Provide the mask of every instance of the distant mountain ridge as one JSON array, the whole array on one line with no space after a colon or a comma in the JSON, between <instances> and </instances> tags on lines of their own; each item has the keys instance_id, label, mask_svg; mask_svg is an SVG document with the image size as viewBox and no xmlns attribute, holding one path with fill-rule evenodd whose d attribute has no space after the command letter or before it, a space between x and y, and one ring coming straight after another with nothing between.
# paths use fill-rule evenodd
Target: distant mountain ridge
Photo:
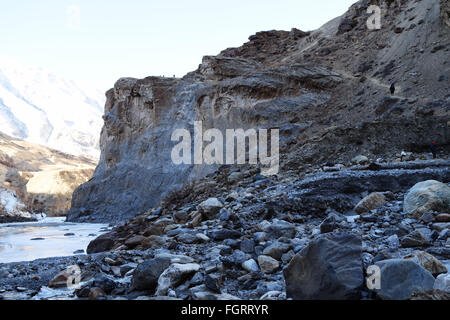
<instances>
[{"instance_id":1,"label":"distant mountain ridge","mask_svg":"<svg viewBox=\"0 0 450 320\"><path fill-rule=\"evenodd\" d=\"M7 134L27 141L44 145L70 154L79 155L83 154L98 157L99 153L99 145L98 141L103 122L102 117L105 98L102 92L93 88L85 88L71 80L64 79L42 68L26 66L10 58L0 57L0 130Z\"/></svg>"}]
</instances>

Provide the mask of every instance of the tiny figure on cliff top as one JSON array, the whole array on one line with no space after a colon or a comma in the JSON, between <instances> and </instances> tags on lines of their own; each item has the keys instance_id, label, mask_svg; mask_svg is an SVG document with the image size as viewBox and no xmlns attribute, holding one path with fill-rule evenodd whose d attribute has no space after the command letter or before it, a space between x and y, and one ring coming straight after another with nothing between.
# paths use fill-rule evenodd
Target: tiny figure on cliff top
<instances>
[{"instance_id":1,"label":"tiny figure on cliff top","mask_svg":"<svg viewBox=\"0 0 450 320\"><path fill-rule=\"evenodd\" d=\"M395 87L395 83L392 83L390 87L390 91L392 95L395 93L396 88Z\"/></svg>"}]
</instances>

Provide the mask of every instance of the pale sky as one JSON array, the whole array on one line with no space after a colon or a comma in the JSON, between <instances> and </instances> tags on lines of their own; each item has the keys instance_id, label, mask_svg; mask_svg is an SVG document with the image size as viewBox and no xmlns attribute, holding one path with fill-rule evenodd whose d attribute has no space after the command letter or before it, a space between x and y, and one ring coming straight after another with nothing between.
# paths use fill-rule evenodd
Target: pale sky
<instances>
[{"instance_id":1,"label":"pale sky","mask_svg":"<svg viewBox=\"0 0 450 320\"><path fill-rule=\"evenodd\" d=\"M331 19L344 13L355 0L228 0L224 1L206 0L129 0L125 1L111 0L22 0L18 1L0 0L0 56L10 57L29 65L43 67L60 76L91 84L104 91L111 87L118 78L126 76L141 78L152 75L182 76L198 67L204 55L216 55L225 48L240 46L254 33L265 30L289 30L294 27L306 31L316 29Z\"/></svg>"}]
</instances>

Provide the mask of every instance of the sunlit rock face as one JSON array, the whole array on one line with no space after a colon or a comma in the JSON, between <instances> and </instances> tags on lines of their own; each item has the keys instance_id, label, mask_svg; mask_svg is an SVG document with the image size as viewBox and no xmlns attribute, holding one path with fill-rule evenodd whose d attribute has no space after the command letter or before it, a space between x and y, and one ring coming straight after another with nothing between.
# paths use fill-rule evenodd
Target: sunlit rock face
<instances>
[{"instance_id":1,"label":"sunlit rock face","mask_svg":"<svg viewBox=\"0 0 450 320\"><path fill-rule=\"evenodd\" d=\"M13 192L18 203L22 204L19 211L27 215L34 213L44 213L50 216L58 216L65 215L70 207L73 190L81 184L89 180L93 174L96 163L96 159L85 156L75 156L63 153L59 151L11 137L0 132L0 186L9 192ZM17 217L22 214L13 214Z\"/></svg>"}]
</instances>

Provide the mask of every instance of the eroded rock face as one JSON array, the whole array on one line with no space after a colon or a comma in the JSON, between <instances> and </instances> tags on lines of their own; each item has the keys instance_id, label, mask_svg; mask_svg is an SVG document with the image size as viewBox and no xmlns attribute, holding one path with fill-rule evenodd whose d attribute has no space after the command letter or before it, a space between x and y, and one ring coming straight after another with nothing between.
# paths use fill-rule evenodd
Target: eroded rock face
<instances>
[{"instance_id":1,"label":"eroded rock face","mask_svg":"<svg viewBox=\"0 0 450 320\"><path fill-rule=\"evenodd\" d=\"M68 215L68 221L121 221L143 212L154 206L172 189L183 186L189 180L201 177L215 170L217 166L195 165L174 165L171 159L171 150L178 142L171 142L172 132L177 129L188 129L193 137L193 121L203 121L203 129L216 128L225 133L225 129L271 128L283 126L303 108L323 105L329 98L328 89L337 85L342 80L337 74L323 68L298 64L258 70L259 63L251 60L221 56L205 58L197 73L189 75L182 79L172 79L151 77L140 80L128 78L120 79L108 93L101 139L102 157L92 180L78 188L74 193L72 208ZM289 130L289 135L282 139L294 139Z\"/></svg>"},{"instance_id":2,"label":"eroded rock face","mask_svg":"<svg viewBox=\"0 0 450 320\"><path fill-rule=\"evenodd\" d=\"M311 34L294 28L290 32L286 31L279 31L275 30L259 32L249 38L249 42L245 43L242 47L236 48L229 48L221 52L221 55L231 57L253 58L257 61L262 62L272 61L277 59L288 51L294 51L297 40L301 39Z\"/></svg>"}]
</instances>

